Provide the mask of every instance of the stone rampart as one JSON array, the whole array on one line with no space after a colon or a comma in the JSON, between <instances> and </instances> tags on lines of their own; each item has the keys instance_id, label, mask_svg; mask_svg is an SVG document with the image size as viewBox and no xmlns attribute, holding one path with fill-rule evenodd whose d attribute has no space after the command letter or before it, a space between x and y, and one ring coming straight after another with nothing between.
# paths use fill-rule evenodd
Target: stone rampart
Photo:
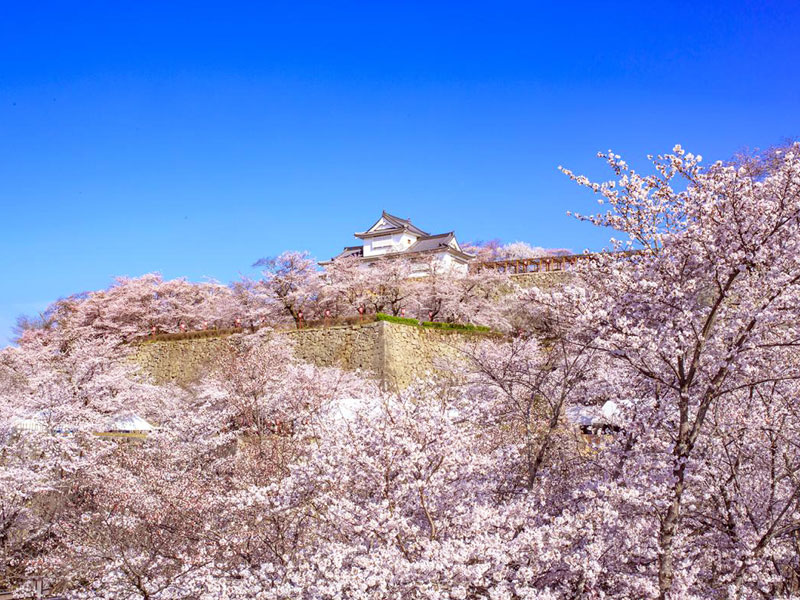
<instances>
[{"instance_id":1,"label":"stone rampart","mask_svg":"<svg viewBox=\"0 0 800 600\"><path fill-rule=\"evenodd\" d=\"M463 334L456 331L441 331L420 327L384 322L383 327L383 346L384 358L381 379L387 389L403 389L417 379L424 377L428 374L441 372L442 365L446 363L452 364L460 359L460 348L467 340L472 339L474 334Z\"/></svg>"},{"instance_id":2,"label":"stone rampart","mask_svg":"<svg viewBox=\"0 0 800 600\"><path fill-rule=\"evenodd\" d=\"M460 333L440 331L414 326L379 321L357 325L297 330L275 333L288 339L297 358L315 365L336 367L348 370L359 370L377 379L388 389L403 389L417 378L436 371L439 362L457 360L459 353L458 348L469 336ZM190 384L215 368L217 355L231 348L230 336L177 340L162 340L143 343L136 348L134 358L139 365L159 383Z\"/></svg>"},{"instance_id":3,"label":"stone rampart","mask_svg":"<svg viewBox=\"0 0 800 600\"><path fill-rule=\"evenodd\" d=\"M395 389L406 387L418 377L437 370L437 362L451 360L459 356L458 348L469 336L456 332L448 332L401 324L379 321L369 323L276 332L291 341L295 354L299 359L320 366L338 367L347 370L359 370L380 380L385 387ZM149 341L138 345L134 359L159 383L172 382L183 384L191 383L215 367L215 358L225 349L230 347L229 335L193 339ZM512 279L521 286L547 289L562 286L574 277L574 273L567 271L516 273Z\"/></svg>"},{"instance_id":4,"label":"stone rampart","mask_svg":"<svg viewBox=\"0 0 800 600\"><path fill-rule=\"evenodd\" d=\"M338 367L347 370L359 370L378 375L382 374L383 350L382 338L383 330L381 321L357 325L351 325L295 330L282 333L291 341L295 356L301 360L320 366Z\"/></svg>"},{"instance_id":5,"label":"stone rampart","mask_svg":"<svg viewBox=\"0 0 800 600\"><path fill-rule=\"evenodd\" d=\"M158 383L169 383L188 384L197 380L214 369L216 364L216 358L224 351L230 348L228 336L191 339L155 341L138 344L134 351L134 359L141 367L144 372L148 374Z\"/></svg>"}]
</instances>

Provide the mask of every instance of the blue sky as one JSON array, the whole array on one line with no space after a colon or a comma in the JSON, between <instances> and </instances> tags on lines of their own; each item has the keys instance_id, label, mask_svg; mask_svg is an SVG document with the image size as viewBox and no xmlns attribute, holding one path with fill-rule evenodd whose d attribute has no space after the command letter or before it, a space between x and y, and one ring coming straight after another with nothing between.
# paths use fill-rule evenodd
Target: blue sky
<instances>
[{"instance_id":1,"label":"blue sky","mask_svg":"<svg viewBox=\"0 0 800 600\"><path fill-rule=\"evenodd\" d=\"M0 3L0 346L17 314L34 312L61 296L107 286L114 276L160 271L166 277L237 279L256 259L290 249L305 249L328 259L386 209L433 232L455 229L461 240L497 238L579 250L602 248L611 234L569 219L566 210L592 211L595 200L556 171L559 163L597 178L607 175L595 152L612 148L635 164L678 143L710 159L725 159L744 147L765 147L800 133L800 2L549 3L392 2L248 3L116 2Z\"/></svg>"}]
</instances>

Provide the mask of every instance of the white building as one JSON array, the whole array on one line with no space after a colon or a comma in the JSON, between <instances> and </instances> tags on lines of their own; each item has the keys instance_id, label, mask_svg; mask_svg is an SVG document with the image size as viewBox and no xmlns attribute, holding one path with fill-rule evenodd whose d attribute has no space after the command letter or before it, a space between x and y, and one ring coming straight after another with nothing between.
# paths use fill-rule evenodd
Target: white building
<instances>
[{"instance_id":1,"label":"white building","mask_svg":"<svg viewBox=\"0 0 800 600\"><path fill-rule=\"evenodd\" d=\"M95 432L95 435L107 437L145 437L156 428L138 415L134 413L126 413L111 419L102 431ZM51 423L50 412L44 409L28 417L19 417L11 420L11 430L18 434L29 432L38 432L64 435L74 433L77 429L72 425L61 423L57 424Z\"/></svg>"},{"instance_id":2,"label":"white building","mask_svg":"<svg viewBox=\"0 0 800 600\"><path fill-rule=\"evenodd\" d=\"M356 232L354 236L363 241L363 245L346 247L340 254L327 261L319 264L324 265L343 258L358 258L368 264L380 259L403 258L421 262L432 258L444 268L467 272L469 261L476 257L462 250L453 232L431 235L412 224L410 219L402 219L383 211L381 216L370 228L363 232Z\"/></svg>"}]
</instances>

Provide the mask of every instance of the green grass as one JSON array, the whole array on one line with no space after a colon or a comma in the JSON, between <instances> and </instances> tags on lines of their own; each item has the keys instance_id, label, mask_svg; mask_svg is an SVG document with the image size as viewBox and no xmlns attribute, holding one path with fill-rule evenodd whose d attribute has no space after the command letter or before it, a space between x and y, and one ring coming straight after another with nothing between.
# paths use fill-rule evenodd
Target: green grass
<instances>
[{"instance_id":1,"label":"green grass","mask_svg":"<svg viewBox=\"0 0 800 600\"><path fill-rule=\"evenodd\" d=\"M394 323L419 326L419 322L417 319L400 317L395 316L382 313L377 313L376 317L378 321L384 321Z\"/></svg>"},{"instance_id":2,"label":"green grass","mask_svg":"<svg viewBox=\"0 0 800 600\"><path fill-rule=\"evenodd\" d=\"M417 319L400 317L389 315L379 312L376 316L377 320L401 324L416 326L443 331L449 331L467 333L491 333L491 329L488 327L470 324L425 321L420 323Z\"/></svg>"},{"instance_id":3,"label":"green grass","mask_svg":"<svg viewBox=\"0 0 800 600\"><path fill-rule=\"evenodd\" d=\"M303 320L303 329L309 328L313 329L320 328L324 328L334 326L341 326L356 325L375 322L376 318L376 315L364 315L360 316L340 317L332 317L325 319L316 319L307 321Z\"/></svg>"},{"instance_id":4,"label":"green grass","mask_svg":"<svg viewBox=\"0 0 800 600\"><path fill-rule=\"evenodd\" d=\"M425 321L420 324L424 327L435 329L453 331L476 332L486 333L492 330L488 327L470 324Z\"/></svg>"},{"instance_id":5,"label":"green grass","mask_svg":"<svg viewBox=\"0 0 800 600\"><path fill-rule=\"evenodd\" d=\"M208 338L225 336L244 332L245 330L241 328L229 328L227 329L214 329L169 333L160 333L153 336L152 334L141 337L133 341L136 343L146 343L158 341L173 341Z\"/></svg>"},{"instance_id":6,"label":"green grass","mask_svg":"<svg viewBox=\"0 0 800 600\"><path fill-rule=\"evenodd\" d=\"M392 323L414 326L448 332L488 334L495 333L488 327L470 324L425 321L421 323L418 319L401 317L380 313L375 315L365 315L361 317L335 318L324 320L303 322L304 328L315 328L339 325L353 325L377 321L384 321ZM231 328L169 333L161 333L154 335L148 335L137 338L133 343L146 343L160 341L173 341L220 337L238 333L246 333L245 329L239 328Z\"/></svg>"}]
</instances>

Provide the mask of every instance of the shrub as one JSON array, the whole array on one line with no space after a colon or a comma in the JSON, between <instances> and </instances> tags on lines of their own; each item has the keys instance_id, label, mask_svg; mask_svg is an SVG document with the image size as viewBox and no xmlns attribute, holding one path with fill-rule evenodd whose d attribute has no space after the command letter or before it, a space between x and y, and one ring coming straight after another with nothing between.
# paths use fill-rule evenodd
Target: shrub
<instances>
[{"instance_id":1,"label":"shrub","mask_svg":"<svg viewBox=\"0 0 800 600\"><path fill-rule=\"evenodd\" d=\"M205 338L226 336L238 333L244 333L246 329L240 328L228 328L226 329L213 329L168 333L159 333L154 336L150 334L134 340L135 343L147 343L157 341L174 341L192 339L200 339Z\"/></svg>"},{"instance_id":2,"label":"shrub","mask_svg":"<svg viewBox=\"0 0 800 600\"><path fill-rule=\"evenodd\" d=\"M378 321L385 321L395 323L418 326L440 330L449 331L467 332L490 333L491 329L489 327L470 324L425 321L421 323L416 319L412 318L406 318L394 316L382 313L379 313L375 316Z\"/></svg>"},{"instance_id":3,"label":"shrub","mask_svg":"<svg viewBox=\"0 0 800 600\"><path fill-rule=\"evenodd\" d=\"M337 326L354 325L374 322L376 319L375 315L364 315L360 316L338 317L332 317L325 319L303 320L302 325L302 329L311 328L310 329Z\"/></svg>"},{"instance_id":4,"label":"shrub","mask_svg":"<svg viewBox=\"0 0 800 600\"><path fill-rule=\"evenodd\" d=\"M395 316L382 313L378 313L376 316L377 320L381 321L385 321L395 323L418 326L419 322L417 319L400 317Z\"/></svg>"},{"instance_id":5,"label":"shrub","mask_svg":"<svg viewBox=\"0 0 800 600\"><path fill-rule=\"evenodd\" d=\"M489 327L470 324L451 323L443 322L436 322L426 321L421 324L424 327L442 330L473 332L482 332L487 333L491 331Z\"/></svg>"}]
</instances>

